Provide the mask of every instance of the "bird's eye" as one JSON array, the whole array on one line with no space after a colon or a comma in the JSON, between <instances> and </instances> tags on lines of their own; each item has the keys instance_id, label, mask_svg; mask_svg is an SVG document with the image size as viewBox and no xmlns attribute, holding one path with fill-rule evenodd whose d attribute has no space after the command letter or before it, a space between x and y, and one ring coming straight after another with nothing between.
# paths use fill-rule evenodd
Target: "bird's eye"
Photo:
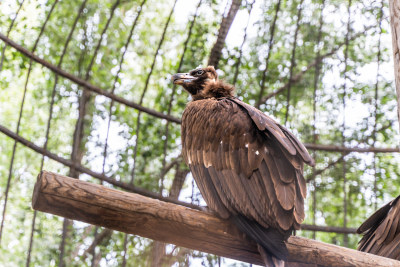
<instances>
[{"instance_id":1,"label":"bird's eye","mask_svg":"<svg viewBox=\"0 0 400 267\"><path fill-rule=\"evenodd\" d=\"M196 72L197 75L201 75L205 72L203 70L199 70Z\"/></svg>"}]
</instances>

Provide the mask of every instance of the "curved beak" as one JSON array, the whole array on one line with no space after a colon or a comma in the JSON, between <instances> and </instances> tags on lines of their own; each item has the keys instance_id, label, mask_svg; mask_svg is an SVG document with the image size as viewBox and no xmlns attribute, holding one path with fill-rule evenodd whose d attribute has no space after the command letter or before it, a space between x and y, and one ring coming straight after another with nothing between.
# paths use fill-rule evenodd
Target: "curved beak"
<instances>
[{"instance_id":1,"label":"curved beak","mask_svg":"<svg viewBox=\"0 0 400 267\"><path fill-rule=\"evenodd\" d=\"M196 77L192 76L187 73L177 73L171 77L171 79L174 84L181 85L186 83L190 83L192 81L196 79Z\"/></svg>"}]
</instances>

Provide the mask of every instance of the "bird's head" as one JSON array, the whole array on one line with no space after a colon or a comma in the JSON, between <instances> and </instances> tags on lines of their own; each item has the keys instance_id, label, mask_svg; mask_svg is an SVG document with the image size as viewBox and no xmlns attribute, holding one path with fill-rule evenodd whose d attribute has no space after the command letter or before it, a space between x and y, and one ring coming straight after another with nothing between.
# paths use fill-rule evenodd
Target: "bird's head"
<instances>
[{"instance_id":1,"label":"bird's head","mask_svg":"<svg viewBox=\"0 0 400 267\"><path fill-rule=\"evenodd\" d=\"M196 99L227 97L233 96L234 87L223 82L218 79L218 75L216 71L213 66L209 66L205 68L199 68L192 70L188 73L177 73L171 77L172 82L177 85L181 85L187 91L192 95L193 99L197 100Z\"/></svg>"},{"instance_id":2,"label":"bird's head","mask_svg":"<svg viewBox=\"0 0 400 267\"><path fill-rule=\"evenodd\" d=\"M209 66L205 68L199 68L192 70L188 73L178 73L172 76L172 80L174 84L180 85L186 89L191 95L195 95L203 90L207 83L215 83L218 79L218 75L213 66Z\"/></svg>"}]
</instances>

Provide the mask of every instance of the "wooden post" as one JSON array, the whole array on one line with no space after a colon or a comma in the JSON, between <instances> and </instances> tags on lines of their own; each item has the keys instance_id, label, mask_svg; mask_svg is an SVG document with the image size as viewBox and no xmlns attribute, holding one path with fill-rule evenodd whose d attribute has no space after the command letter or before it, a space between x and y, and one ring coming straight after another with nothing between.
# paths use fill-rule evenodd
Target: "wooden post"
<instances>
[{"instance_id":1,"label":"wooden post","mask_svg":"<svg viewBox=\"0 0 400 267\"><path fill-rule=\"evenodd\" d=\"M393 53L394 67L395 80L397 97L398 109L398 118L400 122L400 71L399 67L400 61L400 2L397 0L389 0L389 6L391 22L392 38Z\"/></svg>"},{"instance_id":2,"label":"wooden post","mask_svg":"<svg viewBox=\"0 0 400 267\"><path fill-rule=\"evenodd\" d=\"M249 240L233 225L228 221L220 219L209 213L191 209L186 207L153 199L136 194L124 192L60 175L44 171L39 176L35 186L32 201L33 208L37 210L132 234L138 235L156 240L239 260L256 264L263 264L255 243ZM300 237L293 236L288 239L287 245L290 255L289 260L295 262L314 264L322 266L361 266L365 267L392 266L400 266L400 262L390 259L354 250Z\"/></svg>"}]
</instances>

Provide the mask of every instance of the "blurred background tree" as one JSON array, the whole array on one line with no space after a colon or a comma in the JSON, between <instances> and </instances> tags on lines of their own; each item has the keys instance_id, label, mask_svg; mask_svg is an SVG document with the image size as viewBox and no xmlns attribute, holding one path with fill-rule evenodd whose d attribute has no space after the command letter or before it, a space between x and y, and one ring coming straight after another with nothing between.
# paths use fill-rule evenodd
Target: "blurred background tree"
<instances>
[{"instance_id":1,"label":"blurred background tree","mask_svg":"<svg viewBox=\"0 0 400 267\"><path fill-rule=\"evenodd\" d=\"M0 4L0 33L47 61L71 74L120 97L161 113L156 117L90 91L37 63L4 42L0 42L0 131L7 129L61 157L119 181L198 205L205 205L180 155L180 125L167 118L179 118L189 98L188 94L169 82L170 74L187 71L210 61L218 65L220 77L236 86L238 97L256 106L290 128L304 143L308 143L316 160L316 167L305 169L309 191L306 207L306 224L345 227L351 232L378 207L398 194L400 186L398 161L400 156L395 153L354 153L342 147L393 148L398 146L398 133L388 6L386 1L362 0L285 0L263 1L168 0L112 1L3 0ZM60 162L46 157L0 133L0 207L1 213L0 266L216 266L241 266L245 264L131 235L116 232L46 214L33 212L29 205L37 173L43 169L97 183L101 181ZM298 231L298 235L352 248L356 247L359 235L328 232ZM210 56L222 27L231 27L218 52L221 57ZM334 145L340 147L328 152L324 145Z\"/></svg>"}]
</instances>

